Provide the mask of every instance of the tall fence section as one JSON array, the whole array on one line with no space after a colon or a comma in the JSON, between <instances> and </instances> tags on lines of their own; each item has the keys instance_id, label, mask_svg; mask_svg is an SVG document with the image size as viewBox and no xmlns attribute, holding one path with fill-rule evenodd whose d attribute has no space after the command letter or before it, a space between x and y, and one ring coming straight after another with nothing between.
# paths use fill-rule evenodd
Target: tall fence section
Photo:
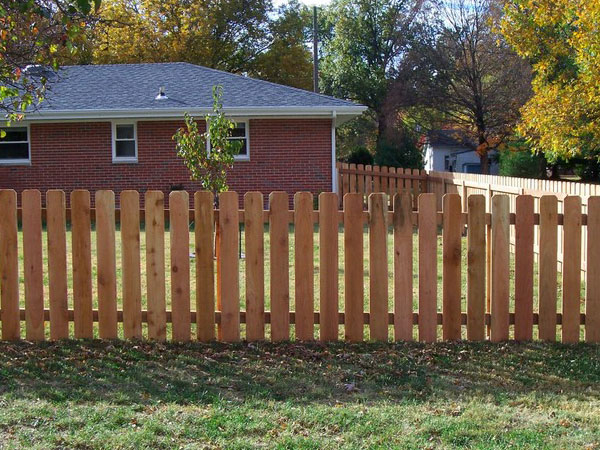
<instances>
[{"instance_id":1,"label":"tall fence section","mask_svg":"<svg viewBox=\"0 0 600 450\"><path fill-rule=\"evenodd\" d=\"M503 341L511 338L598 342L600 338L600 277L588 277L584 287L580 270L582 229L593 235L600 232L600 197L589 197L584 215L580 196L566 196L560 213L556 196L541 196L537 212L532 195L517 195L512 214L509 195L495 194L487 210L485 196L476 194L462 200L458 194L445 194L439 211L435 193L422 193L414 199L414 181L425 182L411 173L410 190L405 183L390 199L385 193L370 193L365 211L363 193L344 194L341 210L336 193L320 193L316 211L311 193L296 193L291 211L286 192L271 192L267 211L261 193L246 193L241 210L236 192L221 193L217 210L210 192L195 192L191 210L188 192L171 192L166 210L163 192L146 191L143 210L136 190L120 193L120 209L116 209L113 191L96 191L94 209L89 191L73 191L67 210L63 191L47 191L44 208L39 190L23 191L19 208L14 190L0 190L0 295L2 339L117 338L146 338L156 340L289 340L418 340L428 342L459 339ZM600 238L587 241L587 272L600 268ZM560 280L557 271L558 236L571 244L563 249L564 266ZM539 263L534 262L534 236L539 238ZM515 255L511 258L510 245L511 230L515 236Z\"/></svg>"}]
</instances>

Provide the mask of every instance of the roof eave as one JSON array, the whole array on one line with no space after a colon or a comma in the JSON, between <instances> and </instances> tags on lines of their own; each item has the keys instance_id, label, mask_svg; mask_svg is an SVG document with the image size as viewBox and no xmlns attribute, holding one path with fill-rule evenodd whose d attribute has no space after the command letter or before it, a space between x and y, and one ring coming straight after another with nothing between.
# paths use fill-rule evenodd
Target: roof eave
<instances>
[{"instance_id":1,"label":"roof eave","mask_svg":"<svg viewBox=\"0 0 600 450\"><path fill-rule=\"evenodd\" d=\"M148 108L144 109L79 110L40 110L27 114L25 119L29 121L86 120L94 119L105 120L115 119L172 118L182 118L185 113L195 116L203 116L212 112L212 108L166 108L162 109ZM300 107L223 107L224 112L233 117L245 117L278 116L292 117L313 116L336 117L336 126L361 114L368 108L361 105L352 105L350 106L322 106Z\"/></svg>"}]
</instances>

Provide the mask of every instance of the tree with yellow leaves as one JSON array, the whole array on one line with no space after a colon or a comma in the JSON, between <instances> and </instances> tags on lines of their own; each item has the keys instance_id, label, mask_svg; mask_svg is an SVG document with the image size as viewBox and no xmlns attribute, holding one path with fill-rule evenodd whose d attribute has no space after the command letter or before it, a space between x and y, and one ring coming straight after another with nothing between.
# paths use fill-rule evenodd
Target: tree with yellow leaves
<instances>
[{"instance_id":1,"label":"tree with yellow leaves","mask_svg":"<svg viewBox=\"0 0 600 450\"><path fill-rule=\"evenodd\" d=\"M533 85L534 95L522 109L522 120L519 129L536 150L543 152L551 163L561 159L584 158L597 165L600 155L600 32L600 2L589 0L511 0L506 3L501 29L506 39L519 54L531 61L534 70Z\"/></svg>"},{"instance_id":2,"label":"tree with yellow leaves","mask_svg":"<svg viewBox=\"0 0 600 450\"><path fill-rule=\"evenodd\" d=\"M275 11L270 0L104 0L101 12L102 21L95 30L90 39L93 47L93 63L126 63L183 61L237 73L243 73L302 88L310 88L312 67L309 50L304 46L304 24L301 19L302 6L295 0Z\"/></svg>"}]
</instances>

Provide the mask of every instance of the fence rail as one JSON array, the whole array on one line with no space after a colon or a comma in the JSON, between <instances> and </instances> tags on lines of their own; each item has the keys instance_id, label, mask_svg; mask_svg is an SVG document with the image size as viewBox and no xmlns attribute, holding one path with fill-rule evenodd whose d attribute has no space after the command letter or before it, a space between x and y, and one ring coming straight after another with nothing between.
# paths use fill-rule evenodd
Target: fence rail
<instances>
[{"instance_id":1,"label":"fence rail","mask_svg":"<svg viewBox=\"0 0 600 450\"><path fill-rule=\"evenodd\" d=\"M122 191L117 211L113 191L97 191L92 209L89 191L73 191L67 211L63 191L47 191L44 214L39 190L23 191L19 209L15 191L1 190L0 199L0 295L2 339L121 338L186 341L288 339L350 340L456 340L557 339L557 330L563 342L600 341L600 278L589 276L582 291L580 266L582 229L600 232L600 197L589 197L585 214L579 197L567 196L560 214L556 196L542 196L538 213L534 212L532 195L517 196L515 213L511 213L508 195L494 195L488 211L484 195L469 195L464 210L459 194L446 194L439 212L435 193L419 194L416 211L409 192L393 195L390 211L385 193L371 193L364 211L362 193L345 194L341 211L336 193L320 193L318 210L314 210L312 193L296 193L293 210L289 210L286 192L273 192L269 197L269 208L264 211L262 193L246 193L241 211L235 191L220 194L219 209L215 211L211 193L196 192L192 210L187 192L171 192L167 211L162 192L146 191L143 211L137 191ZM587 241L587 270L600 269L600 239ZM559 284L557 272L557 237L574 244L564 249L565 267ZM509 250L511 230L515 231L514 271ZM245 259L240 271L240 232L243 236ZM537 235L540 251L537 267L532 256ZM438 289L438 260L442 282Z\"/></svg>"}]
</instances>

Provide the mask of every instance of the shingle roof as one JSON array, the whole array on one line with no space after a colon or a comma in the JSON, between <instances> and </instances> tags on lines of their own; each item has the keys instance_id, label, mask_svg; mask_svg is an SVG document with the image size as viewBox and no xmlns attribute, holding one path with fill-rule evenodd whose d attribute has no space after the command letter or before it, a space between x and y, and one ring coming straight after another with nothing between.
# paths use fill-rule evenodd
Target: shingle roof
<instances>
[{"instance_id":1,"label":"shingle roof","mask_svg":"<svg viewBox=\"0 0 600 450\"><path fill-rule=\"evenodd\" d=\"M212 89L214 85L222 85L224 92L222 101L225 109L234 108L298 108L357 109L356 114L360 113L364 108L352 102L273 83L186 63L147 63L145 64L129 64L66 66L60 69L56 82L52 84L44 102L40 105L39 112L44 115L62 111L79 111L142 110L146 111L172 109L180 110L212 108ZM155 100L160 86L164 86L168 100Z\"/></svg>"}]
</instances>

